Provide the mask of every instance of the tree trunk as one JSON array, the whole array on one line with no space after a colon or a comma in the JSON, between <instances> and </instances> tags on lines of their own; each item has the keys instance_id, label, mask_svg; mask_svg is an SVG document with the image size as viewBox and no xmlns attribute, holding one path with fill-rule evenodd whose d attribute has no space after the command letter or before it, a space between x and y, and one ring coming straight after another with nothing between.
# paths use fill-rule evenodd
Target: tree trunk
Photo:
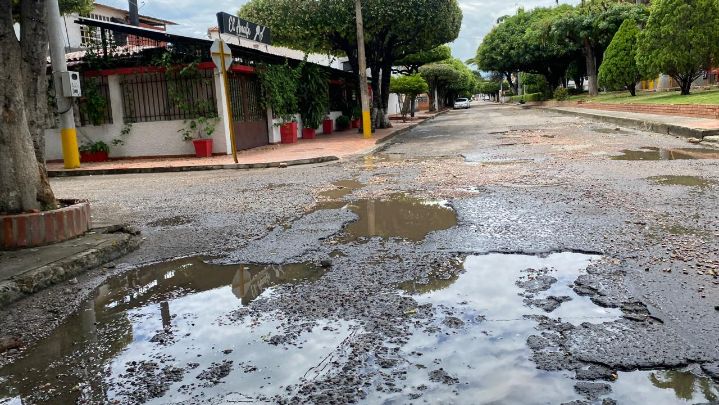
<instances>
[{"instance_id":1,"label":"tree trunk","mask_svg":"<svg viewBox=\"0 0 719 405\"><path fill-rule=\"evenodd\" d=\"M372 78L371 84L372 92L372 99L371 118L372 128L375 129L381 128L380 123L380 118L383 114L382 109L381 90L381 86L380 82L381 78L380 70L378 66L370 66L370 70Z\"/></svg>"},{"instance_id":2,"label":"tree trunk","mask_svg":"<svg viewBox=\"0 0 719 405\"><path fill-rule=\"evenodd\" d=\"M390 91L389 92L391 73L391 65L387 66L383 66L381 69L381 96L382 115L381 128L392 128L391 120L389 118L388 108Z\"/></svg>"},{"instance_id":3,"label":"tree trunk","mask_svg":"<svg viewBox=\"0 0 719 405\"><path fill-rule=\"evenodd\" d=\"M429 108L429 112L433 112L437 110L435 103L436 86L436 82L434 80L430 80L430 83L428 95Z\"/></svg>"},{"instance_id":4,"label":"tree trunk","mask_svg":"<svg viewBox=\"0 0 719 405\"><path fill-rule=\"evenodd\" d=\"M46 73L48 41L46 8L44 0L23 0L21 4L21 50L23 62L23 88L26 116L40 173L40 186L38 192L38 199L45 208L56 208L56 201L48 180L44 152L45 144L44 131L47 126L48 103L47 96L48 81Z\"/></svg>"},{"instance_id":5,"label":"tree trunk","mask_svg":"<svg viewBox=\"0 0 719 405\"><path fill-rule=\"evenodd\" d=\"M41 186L40 169L38 165L25 111L26 107L22 88L23 76L21 44L15 35L13 25L11 0L0 0L0 84L0 154L0 212L15 213L42 208L38 196ZM43 20L34 24L45 24ZM31 46L32 42L24 45Z\"/></svg>"},{"instance_id":6,"label":"tree trunk","mask_svg":"<svg viewBox=\"0 0 719 405\"><path fill-rule=\"evenodd\" d=\"M583 48L586 64L586 68L588 79L588 90L590 96L594 96L598 95L598 85L597 68L596 59L595 55L594 50L589 41L588 38L584 38L584 50Z\"/></svg>"},{"instance_id":7,"label":"tree trunk","mask_svg":"<svg viewBox=\"0 0 719 405\"><path fill-rule=\"evenodd\" d=\"M516 95L518 91L518 83L513 81L512 78L511 72L505 72L504 74L513 93L514 94Z\"/></svg>"},{"instance_id":8,"label":"tree trunk","mask_svg":"<svg viewBox=\"0 0 719 405\"><path fill-rule=\"evenodd\" d=\"M681 94L682 95L688 95L690 94L691 86L693 80L690 78L682 78L680 82Z\"/></svg>"},{"instance_id":9,"label":"tree trunk","mask_svg":"<svg viewBox=\"0 0 719 405\"><path fill-rule=\"evenodd\" d=\"M631 96L636 96L636 83L630 83L632 84L627 84L626 86L629 91Z\"/></svg>"}]
</instances>

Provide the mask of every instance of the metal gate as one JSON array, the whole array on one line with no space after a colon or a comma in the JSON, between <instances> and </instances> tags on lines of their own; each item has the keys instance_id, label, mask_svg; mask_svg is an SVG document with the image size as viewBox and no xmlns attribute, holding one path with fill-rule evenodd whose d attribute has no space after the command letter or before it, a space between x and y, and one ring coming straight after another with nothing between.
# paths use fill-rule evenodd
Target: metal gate
<instances>
[{"instance_id":1,"label":"metal gate","mask_svg":"<svg viewBox=\"0 0 719 405\"><path fill-rule=\"evenodd\" d=\"M236 143L236 149L240 150L252 148L269 144L269 139L267 119L267 110L262 107L260 101L260 84L256 76L242 74L231 72L228 77L231 100Z\"/></svg>"}]
</instances>

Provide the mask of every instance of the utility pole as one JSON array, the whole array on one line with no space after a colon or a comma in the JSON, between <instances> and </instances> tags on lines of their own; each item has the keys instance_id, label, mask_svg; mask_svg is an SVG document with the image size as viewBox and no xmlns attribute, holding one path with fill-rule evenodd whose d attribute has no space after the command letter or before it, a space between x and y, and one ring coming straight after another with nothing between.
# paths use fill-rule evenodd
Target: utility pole
<instances>
[{"instance_id":1,"label":"utility pole","mask_svg":"<svg viewBox=\"0 0 719 405\"><path fill-rule=\"evenodd\" d=\"M130 25L135 26L139 26L139 12L138 7L137 0L128 0L128 13L129 21Z\"/></svg>"},{"instance_id":2,"label":"utility pole","mask_svg":"<svg viewBox=\"0 0 719 405\"><path fill-rule=\"evenodd\" d=\"M360 87L362 115L363 137L366 138L371 138L372 136L368 95L368 85L367 81L364 37L363 22L361 4L361 0L355 0L355 8L357 32L357 39L358 59Z\"/></svg>"},{"instance_id":3,"label":"utility pole","mask_svg":"<svg viewBox=\"0 0 719 405\"><path fill-rule=\"evenodd\" d=\"M45 2L48 22L48 35L53 74L53 80L57 107L60 117L61 136L64 166L67 169L80 168L79 153L73 108L74 104L73 100L64 96L63 91L62 74L67 72L67 66L65 56L65 48L63 39L62 18L60 14L58 0L50 0Z\"/></svg>"}]
</instances>

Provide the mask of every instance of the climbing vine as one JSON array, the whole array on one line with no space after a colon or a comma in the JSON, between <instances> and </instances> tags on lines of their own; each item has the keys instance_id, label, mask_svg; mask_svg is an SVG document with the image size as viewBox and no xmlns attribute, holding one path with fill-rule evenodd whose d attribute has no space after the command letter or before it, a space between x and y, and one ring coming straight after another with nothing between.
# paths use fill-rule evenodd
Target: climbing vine
<instances>
[{"instance_id":1,"label":"climbing vine","mask_svg":"<svg viewBox=\"0 0 719 405\"><path fill-rule=\"evenodd\" d=\"M304 63L295 68L290 67L288 63L281 65L262 65L257 69L257 73L260 80L261 90L261 100L263 107L272 109L274 116L280 119L284 123L294 121L294 114L298 112L298 98L297 93L302 70Z\"/></svg>"}]
</instances>

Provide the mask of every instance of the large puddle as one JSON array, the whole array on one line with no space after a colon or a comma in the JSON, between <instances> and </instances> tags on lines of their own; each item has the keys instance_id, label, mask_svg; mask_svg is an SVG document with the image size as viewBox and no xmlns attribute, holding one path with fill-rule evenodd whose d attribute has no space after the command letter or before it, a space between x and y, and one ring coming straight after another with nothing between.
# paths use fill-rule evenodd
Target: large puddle
<instances>
[{"instance_id":1,"label":"large puddle","mask_svg":"<svg viewBox=\"0 0 719 405\"><path fill-rule=\"evenodd\" d=\"M419 199L403 194L396 194L384 199L362 199L350 202L346 206L359 217L357 221L350 223L344 230L351 240L373 237L389 238L394 237L415 241L421 241L432 231L448 229L457 225L457 220L455 212L446 202Z\"/></svg>"},{"instance_id":2,"label":"large puddle","mask_svg":"<svg viewBox=\"0 0 719 405\"><path fill-rule=\"evenodd\" d=\"M416 328L408 344L398 348L401 357L408 361L406 378L397 392L372 392L366 403L408 403L414 401L429 403L556 404L583 398L575 392L573 373L544 371L537 369L527 345L527 337L538 334L536 321L525 315L544 315L577 325L584 322L599 323L616 319L622 314L619 310L598 307L586 297L578 296L569 286L597 256L572 253L558 253L544 257L521 255L492 254L468 257L463 265L467 271L452 279L429 278L425 284L405 283L401 287L411 293L420 304L430 303L437 308L456 308L460 311L451 318L439 319L436 326ZM716 400L719 391L711 380L680 371L639 371L619 374L617 380L611 383L613 392L607 395L621 403L635 403L641 397L641 403L654 404L679 403ZM551 313L543 309L553 298L562 301ZM448 320L456 328L448 334L446 327ZM546 286L547 277L554 277L556 282Z\"/></svg>"},{"instance_id":3,"label":"large puddle","mask_svg":"<svg viewBox=\"0 0 719 405\"><path fill-rule=\"evenodd\" d=\"M673 160L696 159L719 159L719 149L701 148L687 148L665 149L653 147L643 147L637 150L623 150L621 155L614 156L610 159L617 160Z\"/></svg>"},{"instance_id":4,"label":"large puddle","mask_svg":"<svg viewBox=\"0 0 719 405\"><path fill-rule=\"evenodd\" d=\"M226 315L263 295L272 293L272 285L317 279L323 274L321 269L306 264L265 266L253 265L222 266L205 264L198 258L188 258L132 271L99 287L94 297L79 311L47 338L29 350L24 358L0 370L0 404L42 403L53 404L88 403L107 403L117 399L122 403L172 403L204 397L220 397L225 401L258 402L280 392L281 387L298 383L320 359L326 358L350 332L350 322L344 322L308 326L294 345L271 345L271 339L280 327L280 322L268 314L250 323L235 323Z\"/></svg>"}]
</instances>

